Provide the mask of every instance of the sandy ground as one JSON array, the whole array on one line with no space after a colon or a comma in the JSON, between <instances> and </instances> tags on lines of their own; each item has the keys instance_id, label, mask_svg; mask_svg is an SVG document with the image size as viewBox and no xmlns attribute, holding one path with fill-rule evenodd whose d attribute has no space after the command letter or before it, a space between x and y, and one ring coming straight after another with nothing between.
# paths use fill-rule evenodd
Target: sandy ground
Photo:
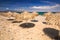
<instances>
[{"instance_id":1,"label":"sandy ground","mask_svg":"<svg viewBox=\"0 0 60 40\"><path fill-rule=\"evenodd\" d=\"M46 35L45 34L43 31L44 28L53 28L58 30L58 27L56 26L48 25L41 23L46 20L43 19L46 19L42 16L39 16L39 18L37 17L38 22L33 22L29 21L30 23L34 23L35 25L35 27L31 28L23 28L19 26L20 24L24 23L24 21L21 23L12 23L12 21L5 20L8 18L1 16L0 17L0 40L53 40ZM36 18L35 17L35 19L36 19Z\"/></svg>"}]
</instances>

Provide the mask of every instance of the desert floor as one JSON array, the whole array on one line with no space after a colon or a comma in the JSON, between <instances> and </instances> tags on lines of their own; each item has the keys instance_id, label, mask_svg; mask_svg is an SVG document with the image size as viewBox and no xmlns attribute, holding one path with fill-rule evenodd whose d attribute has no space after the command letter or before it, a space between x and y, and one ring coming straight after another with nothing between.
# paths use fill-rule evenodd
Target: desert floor
<instances>
[{"instance_id":1,"label":"desert floor","mask_svg":"<svg viewBox=\"0 0 60 40\"><path fill-rule=\"evenodd\" d=\"M45 22L45 17L41 16L39 16L36 18L34 18L38 20L38 22L31 22L30 20L27 22L32 23L36 24L35 25L34 27L30 28L23 28L19 26L21 24L26 22L24 21L20 23L12 23L12 21L9 21L7 20L8 18L0 15L0 40L54 40L52 39L48 36L47 36L43 30L46 28L49 28L59 30L58 27L59 26L56 26L44 24L41 22ZM48 31L48 30L47 29L47 31ZM53 33L54 33L54 32L53 31Z\"/></svg>"}]
</instances>

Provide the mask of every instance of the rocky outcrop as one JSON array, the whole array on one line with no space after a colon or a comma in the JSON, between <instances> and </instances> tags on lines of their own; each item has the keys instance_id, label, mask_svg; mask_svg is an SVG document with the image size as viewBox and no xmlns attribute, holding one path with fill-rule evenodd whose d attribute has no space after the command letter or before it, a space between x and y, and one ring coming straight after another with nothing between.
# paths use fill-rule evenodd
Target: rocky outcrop
<instances>
[{"instance_id":1,"label":"rocky outcrop","mask_svg":"<svg viewBox=\"0 0 60 40\"><path fill-rule=\"evenodd\" d=\"M47 23L47 24L52 25L56 25L60 27L60 13L54 13L56 14L50 13L46 13L43 15L47 18L45 19Z\"/></svg>"}]
</instances>

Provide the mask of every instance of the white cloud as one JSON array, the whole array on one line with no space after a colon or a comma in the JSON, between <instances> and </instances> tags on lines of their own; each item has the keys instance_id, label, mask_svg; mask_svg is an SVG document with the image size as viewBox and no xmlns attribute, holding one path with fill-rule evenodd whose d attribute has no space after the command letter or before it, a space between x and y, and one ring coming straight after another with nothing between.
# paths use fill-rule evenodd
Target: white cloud
<instances>
[{"instance_id":1,"label":"white cloud","mask_svg":"<svg viewBox=\"0 0 60 40\"><path fill-rule=\"evenodd\" d=\"M9 8L6 8L7 11Z\"/></svg>"},{"instance_id":2,"label":"white cloud","mask_svg":"<svg viewBox=\"0 0 60 40\"><path fill-rule=\"evenodd\" d=\"M57 5L49 6L33 6L29 8L38 9L53 9L60 6L60 5L56 4Z\"/></svg>"}]
</instances>

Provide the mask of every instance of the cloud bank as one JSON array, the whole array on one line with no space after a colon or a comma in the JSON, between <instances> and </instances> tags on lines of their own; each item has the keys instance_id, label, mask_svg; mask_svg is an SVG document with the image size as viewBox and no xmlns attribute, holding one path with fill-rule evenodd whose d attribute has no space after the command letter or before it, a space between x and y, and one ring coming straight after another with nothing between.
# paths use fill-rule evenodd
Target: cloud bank
<instances>
[{"instance_id":1,"label":"cloud bank","mask_svg":"<svg viewBox=\"0 0 60 40\"><path fill-rule=\"evenodd\" d=\"M56 4L57 5L49 6L33 6L29 8L38 9L53 9L59 7L60 5Z\"/></svg>"}]
</instances>

